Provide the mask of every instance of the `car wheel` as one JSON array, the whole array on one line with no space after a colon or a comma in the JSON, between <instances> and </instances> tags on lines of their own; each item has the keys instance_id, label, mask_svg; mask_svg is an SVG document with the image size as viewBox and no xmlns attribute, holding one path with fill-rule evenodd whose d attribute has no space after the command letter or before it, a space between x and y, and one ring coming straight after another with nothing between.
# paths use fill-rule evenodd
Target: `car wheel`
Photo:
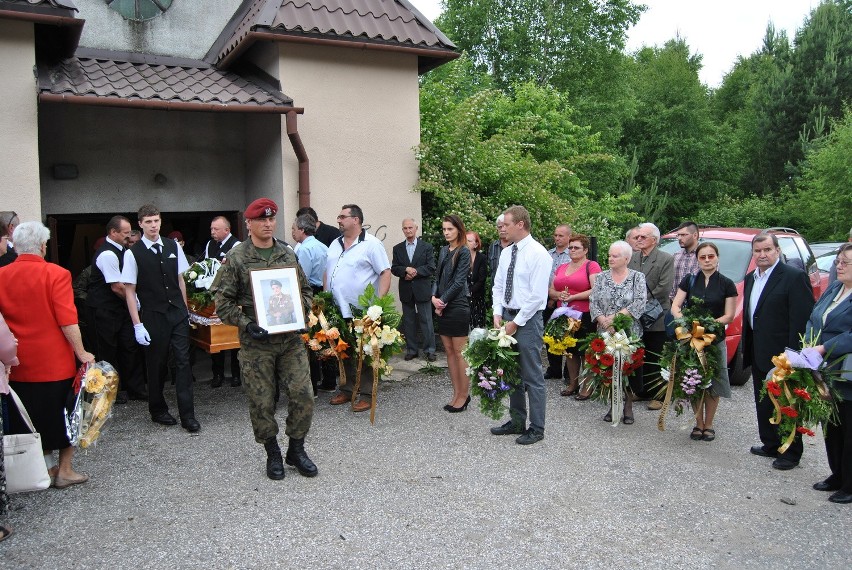
<instances>
[{"instance_id":1,"label":"car wheel","mask_svg":"<svg viewBox=\"0 0 852 570\"><path fill-rule=\"evenodd\" d=\"M742 386L748 381L751 375L751 371L750 367L743 367L743 355L742 344L740 343L733 359L729 362L728 369L730 382L732 386Z\"/></svg>"}]
</instances>

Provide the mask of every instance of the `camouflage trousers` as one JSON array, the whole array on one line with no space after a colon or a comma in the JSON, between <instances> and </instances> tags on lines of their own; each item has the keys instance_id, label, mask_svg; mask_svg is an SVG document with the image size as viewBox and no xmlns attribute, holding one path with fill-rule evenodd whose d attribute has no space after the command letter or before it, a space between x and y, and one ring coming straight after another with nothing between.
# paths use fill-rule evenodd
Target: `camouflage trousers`
<instances>
[{"instance_id":1,"label":"camouflage trousers","mask_svg":"<svg viewBox=\"0 0 852 570\"><path fill-rule=\"evenodd\" d=\"M288 437L299 439L304 438L311 426L314 406L314 401L307 357L302 339L296 334L286 333L278 337L272 337L268 340L258 341L241 338L242 347L238 356L244 388L249 400L249 412L256 441L261 444L269 438L277 436L279 429L275 416L276 406L276 386L289 402L285 432Z\"/></svg>"}]
</instances>

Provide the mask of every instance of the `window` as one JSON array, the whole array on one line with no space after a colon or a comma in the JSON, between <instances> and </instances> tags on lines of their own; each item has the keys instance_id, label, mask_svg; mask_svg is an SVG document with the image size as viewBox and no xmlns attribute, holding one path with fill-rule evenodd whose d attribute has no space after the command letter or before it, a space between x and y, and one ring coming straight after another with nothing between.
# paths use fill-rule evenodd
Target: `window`
<instances>
[{"instance_id":1,"label":"window","mask_svg":"<svg viewBox=\"0 0 852 570\"><path fill-rule=\"evenodd\" d=\"M136 21L143 21L151 19L165 12L171 5L174 0L106 0L108 7L118 12L126 19Z\"/></svg>"}]
</instances>

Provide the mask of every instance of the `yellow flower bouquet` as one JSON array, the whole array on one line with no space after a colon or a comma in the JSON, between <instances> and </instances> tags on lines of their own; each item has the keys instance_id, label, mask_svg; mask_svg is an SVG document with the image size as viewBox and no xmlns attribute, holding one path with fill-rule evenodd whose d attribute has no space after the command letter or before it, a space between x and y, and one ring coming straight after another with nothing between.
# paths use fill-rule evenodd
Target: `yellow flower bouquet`
<instances>
[{"instance_id":1,"label":"yellow flower bouquet","mask_svg":"<svg viewBox=\"0 0 852 570\"><path fill-rule=\"evenodd\" d=\"M71 444L86 449L94 444L99 437L105 423L111 416L112 408L118 389L119 379L118 374L112 365L104 361L90 365L84 364L81 368L75 381L75 388L78 392L72 412L66 413L66 427L69 440Z\"/></svg>"}]
</instances>

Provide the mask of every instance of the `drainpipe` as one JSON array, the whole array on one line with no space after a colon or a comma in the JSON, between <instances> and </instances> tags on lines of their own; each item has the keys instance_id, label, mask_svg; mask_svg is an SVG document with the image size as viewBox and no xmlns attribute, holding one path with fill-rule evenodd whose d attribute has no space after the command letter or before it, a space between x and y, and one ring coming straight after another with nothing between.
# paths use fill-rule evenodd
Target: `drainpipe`
<instances>
[{"instance_id":1,"label":"drainpipe","mask_svg":"<svg viewBox=\"0 0 852 570\"><path fill-rule=\"evenodd\" d=\"M310 206L309 160L297 128L297 110L286 112L286 128L287 134L299 163L298 193L299 199L299 208Z\"/></svg>"}]
</instances>

